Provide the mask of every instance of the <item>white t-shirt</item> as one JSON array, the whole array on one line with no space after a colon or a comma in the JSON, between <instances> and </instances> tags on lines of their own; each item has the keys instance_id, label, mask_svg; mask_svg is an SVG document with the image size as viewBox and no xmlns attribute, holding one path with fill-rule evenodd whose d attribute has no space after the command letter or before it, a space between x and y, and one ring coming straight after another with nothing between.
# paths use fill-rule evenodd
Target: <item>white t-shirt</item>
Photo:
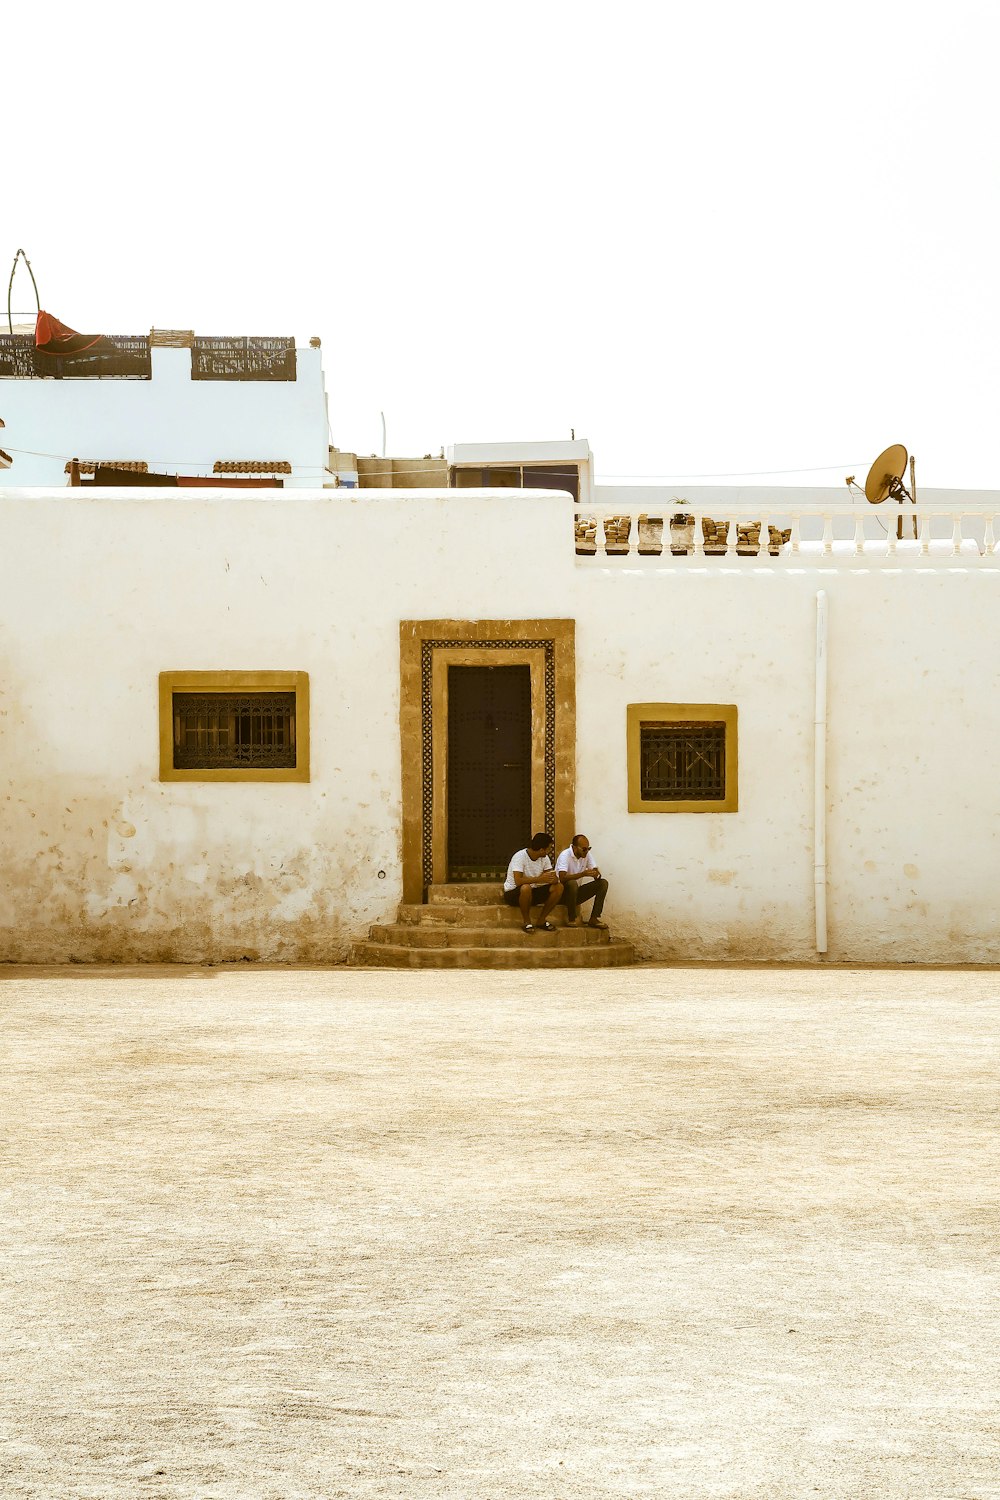
<instances>
[{"instance_id":1,"label":"white t-shirt","mask_svg":"<svg viewBox=\"0 0 1000 1500\"><path fill-rule=\"evenodd\" d=\"M546 854L533 859L526 848L517 852L510 861L504 886L505 891L516 889L517 883L514 878L514 872L519 871L530 880L535 879L546 871L551 871L553 867L550 857Z\"/></svg>"},{"instance_id":2,"label":"white t-shirt","mask_svg":"<svg viewBox=\"0 0 1000 1500\"><path fill-rule=\"evenodd\" d=\"M593 851L589 850L583 857L576 856L571 845L558 855L556 866L557 872L573 876L580 876L588 869L594 868Z\"/></svg>"}]
</instances>

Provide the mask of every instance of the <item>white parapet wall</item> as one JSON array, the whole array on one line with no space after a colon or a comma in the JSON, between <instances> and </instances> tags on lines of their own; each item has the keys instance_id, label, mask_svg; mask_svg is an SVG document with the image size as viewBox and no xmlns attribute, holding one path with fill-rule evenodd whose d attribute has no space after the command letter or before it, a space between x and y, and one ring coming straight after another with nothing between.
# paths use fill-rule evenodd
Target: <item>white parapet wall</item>
<instances>
[{"instance_id":1,"label":"white parapet wall","mask_svg":"<svg viewBox=\"0 0 1000 1500\"><path fill-rule=\"evenodd\" d=\"M576 630L576 816L612 886L607 913L615 932L656 959L954 963L1000 961L997 926L1000 706L1000 557L981 539L929 551L825 546L822 508L817 545L776 556L578 556L572 505L563 493L380 491L377 502L348 492L54 491L0 489L0 960L220 960L339 961L370 923L390 919L401 894L400 621L572 619ZM311 698L311 779L304 783L209 783L159 780L157 683L161 671L307 671ZM629 813L625 726L630 703L730 704L738 707L739 811L728 813ZM814 904L816 594L827 594L827 956L817 956ZM986 539L1000 497L925 496L928 515L959 507Z\"/></svg>"}]
</instances>

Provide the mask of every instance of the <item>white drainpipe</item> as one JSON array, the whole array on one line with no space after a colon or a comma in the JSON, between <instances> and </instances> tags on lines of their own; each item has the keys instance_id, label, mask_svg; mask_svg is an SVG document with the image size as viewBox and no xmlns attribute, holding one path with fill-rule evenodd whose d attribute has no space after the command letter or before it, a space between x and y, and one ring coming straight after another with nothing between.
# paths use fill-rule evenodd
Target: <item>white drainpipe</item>
<instances>
[{"instance_id":1,"label":"white drainpipe","mask_svg":"<svg viewBox=\"0 0 1000 1500\"><path fill-rule=\"evenodd\" d=\"M814 765L815 772L814 801L814 830L815 946L819 954L827 953L827 867L826 844L826 740L827 718L827 600L825 591L819 591L816 596L815 699Z\"/></svg>"}]
</instances>

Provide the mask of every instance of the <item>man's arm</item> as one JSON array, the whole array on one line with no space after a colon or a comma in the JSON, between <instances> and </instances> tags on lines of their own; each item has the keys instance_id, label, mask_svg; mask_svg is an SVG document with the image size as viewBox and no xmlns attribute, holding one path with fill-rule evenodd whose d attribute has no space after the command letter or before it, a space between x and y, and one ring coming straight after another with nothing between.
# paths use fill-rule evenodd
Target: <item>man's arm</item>
<instances>
[{"instance_id":1,"label":"man's arm","mask_svg":"<svg viewBox=\"0 0 1000 1500\"><path fill-rule=\"evenodd\" d=\"M519 888L526 883L530 885L551 884L558 880L559 876L552 870L544 871L540 874L535 876L529 876L516 869L513 873L516 887Z\"/></svg>"}]
</instances>

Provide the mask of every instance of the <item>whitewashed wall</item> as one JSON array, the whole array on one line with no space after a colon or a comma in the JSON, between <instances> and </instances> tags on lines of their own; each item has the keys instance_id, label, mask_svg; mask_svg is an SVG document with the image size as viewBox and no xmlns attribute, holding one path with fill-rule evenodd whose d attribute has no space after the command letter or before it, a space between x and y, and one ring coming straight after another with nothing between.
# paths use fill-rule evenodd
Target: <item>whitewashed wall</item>
<instances>
[{"instance_id":1,"label":"whitewashed wall","mask_svg":"<svg viewBox=\"0 0 1000 1500\"><path fill-rule=\"evenodd\" d=\"M15 461L5 477L11 486L66 486L65 459L146 461L151 471L209 476L215 460L288 460L298 472L285 479L285 486L320 487L328 454L327 410L320 349L298 348L296 381L192 381L190 349L152 348L152 380L104 378L50 379L0 379L0 412L6 425L5 442Z\"/></svg>"},{"instance_id":2,"label":"whitewashed wall","mask_svg":"<svg viewBox=\"0 0 1000 1500\"><path fill-rule=\"evenodd\" d=\"M576 558L565 495L381 492L378 504L343 492L235 495L193 491L167 496L0 490L0 959L338 960L370 922L388 918L400 897L399 620L406 618L568 617L577 620L578 818L612 884L608 918L649 957L812 960L814 620L817 588L829 596L829 959L833 961L997 961L1000 789L994 749L1000 741L999 567L846 565L833 558L734 559L719 568ZM156 674L182 669L306 669L311 675L313 781L306 785L159 783ZM630 815L626 810L625 705L644 700L736 702L740 716L740 811L734 815Z\"/></svg>"}]
</instances>

